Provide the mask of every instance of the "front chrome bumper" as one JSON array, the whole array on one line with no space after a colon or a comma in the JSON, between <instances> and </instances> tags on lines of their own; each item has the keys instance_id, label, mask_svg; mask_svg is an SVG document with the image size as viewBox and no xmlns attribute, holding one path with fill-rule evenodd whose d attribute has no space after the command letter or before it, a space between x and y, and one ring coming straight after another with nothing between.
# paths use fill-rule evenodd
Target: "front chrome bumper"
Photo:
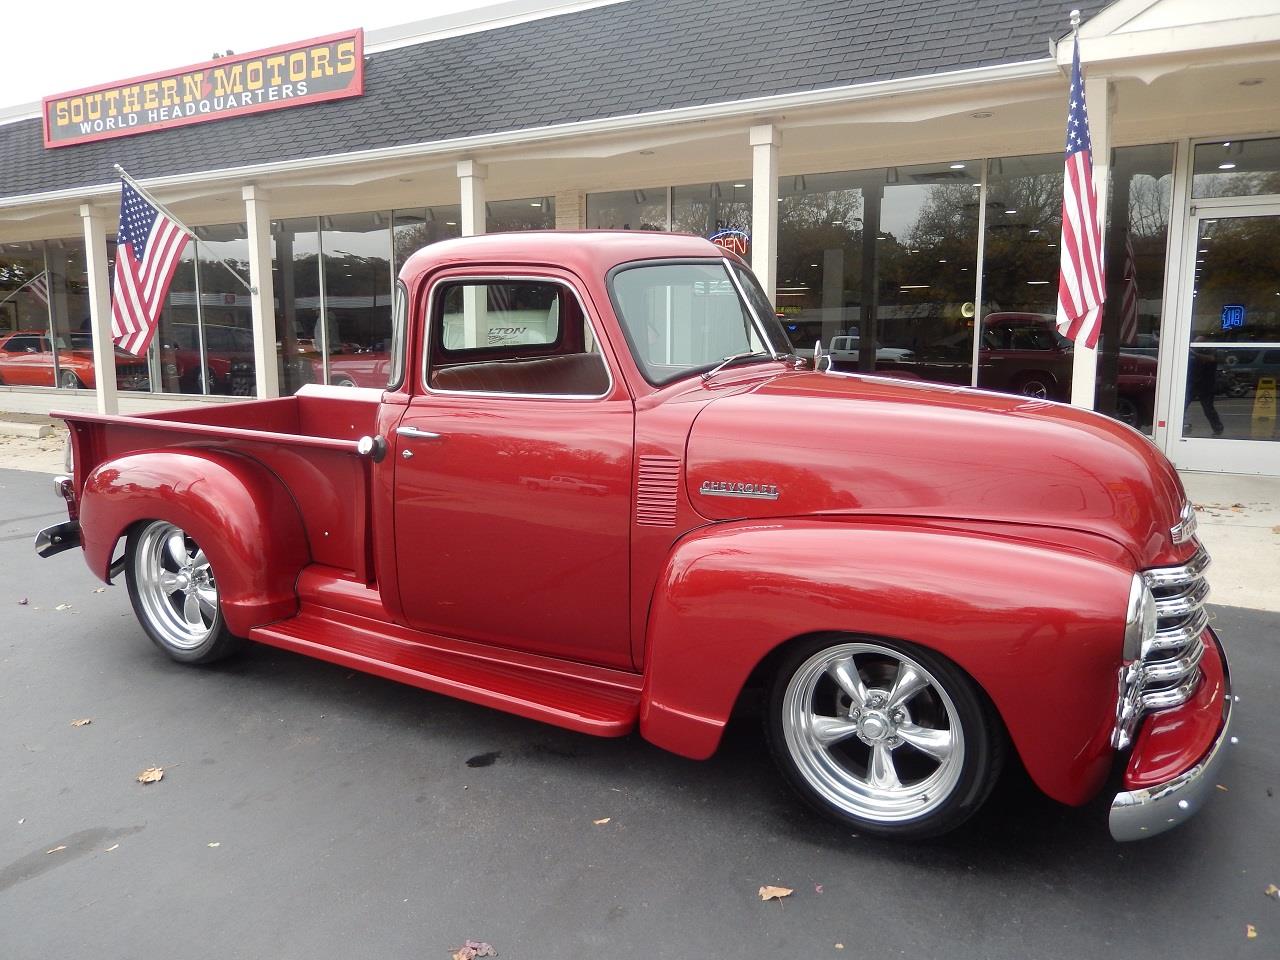
<instances>
[{"instance_id":1,"label":"front chrome bumper","mask_svg":"<svg viewBox=\"0 0 1280 960\"><path fill-rule=\"evenodd\" d=\"M1195 765L1166 782L1142 789L1123 792L1117 795L1112 802L1109 820L1110 833L1116 841L1128 841L1148 838L1178 826L1197 812L1218 784L1218 776L1225 762L1228 746L1233 740L1229 733L1233 700L1229 675L1225 657L1223 657L1223 681L1224 697L1222 725L1210 749Z\"/></svg>"}]
</instances>

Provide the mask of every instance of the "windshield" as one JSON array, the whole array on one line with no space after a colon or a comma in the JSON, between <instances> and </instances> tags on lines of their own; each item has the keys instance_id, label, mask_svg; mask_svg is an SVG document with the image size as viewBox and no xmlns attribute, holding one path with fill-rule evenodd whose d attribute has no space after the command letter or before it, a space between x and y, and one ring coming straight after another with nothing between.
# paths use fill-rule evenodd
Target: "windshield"
<instances>
[{"instance_id":1,"label":"windshield","mask_svg":"<svg viewBox=\"0 0 1280 960\"><path fill-rule=\"evenodd\" d=\"M611 296L637 363L649 383L659 386L694 372L708 371L729 356L758 353L763 358L771 357L770 348L728 272L723 260L700 262L660 263L623 268L612 275ZM757 297L769 310L761 320L776 353L786 350L785 334L750 273L742 270L738 276L754 305Z\"/></svg>"}]
</instances>

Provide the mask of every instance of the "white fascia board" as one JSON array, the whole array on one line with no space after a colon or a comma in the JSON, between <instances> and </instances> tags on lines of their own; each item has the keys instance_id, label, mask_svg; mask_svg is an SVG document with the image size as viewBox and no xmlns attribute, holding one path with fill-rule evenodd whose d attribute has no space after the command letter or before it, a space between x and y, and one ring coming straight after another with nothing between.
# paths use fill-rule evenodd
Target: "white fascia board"
<instances>
[{"instance_id":1,"label":"white fascia board","mask_svg":"<svg viewBox=\"0 0 1280 960\"><path fill-rule=\"evenodd\" d=\"M215 185L332 167L432 157L442 155L469 155L480 151L581 136L636 132L657 126L740 118L775 118L785 110L847 104L906 95L937 93L1060 76L1059 66L1051 59L1044 59L974 68L811 91L807 91L509 131L308 158L301 158L142 179L143 184L158 191L172 186ZM94 186L78 187L0 199L0 209L70 200L83 201L115 194L119 184L113 181Z\"/></svg>"},{"instance_id":2,"label":"white fascia board","mask_svg":"<svg viewBox=\"0 0 1280 960\"><path fill-rule=\"evenodd\" d=\"M1280 44L1280 14L1268 16L1212 22L1186 26L1088 36L1081 30L1081 64L1116 64L1147 59L1179 60L1189 64L1212 60L1219 51L1252 47L1263 48ZM1069 70L1073 46L1069 35L1055 48L1058 65Z\"/></svg>"}]
</instances>

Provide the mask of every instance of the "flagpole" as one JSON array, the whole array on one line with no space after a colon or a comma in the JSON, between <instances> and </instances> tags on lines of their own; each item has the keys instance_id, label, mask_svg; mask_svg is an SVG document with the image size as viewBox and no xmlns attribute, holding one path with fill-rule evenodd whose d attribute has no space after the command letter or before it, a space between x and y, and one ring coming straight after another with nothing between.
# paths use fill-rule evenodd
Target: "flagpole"
<instances>
[{"instance_id":1,"label":"flagpole","mask_svg":"<svg viewBox=\"0 0 1280 960\"><path fill-rule=\"evenodd\" d=\"M2 300L0 300L0 304L6 303L28 286L45 275L47 271L42 271L30 279L12 292Z\"/></svg>"},{"instance_id":2,"label":"flagpole","mask_svg":"<svg viewBox=\"0 0 1280 960\"><path fill-rule=\"evenodd\" d=\"M189 228L133 178L118 164L113 164L114 169L124 181L128 182L141 196L159 210L190 237L198 242L199 238L193 230ZM257 290L227 263L222 260L217 260L221 265L244 286L251 295L256 294Z\"/></svg>"}]
</instances>

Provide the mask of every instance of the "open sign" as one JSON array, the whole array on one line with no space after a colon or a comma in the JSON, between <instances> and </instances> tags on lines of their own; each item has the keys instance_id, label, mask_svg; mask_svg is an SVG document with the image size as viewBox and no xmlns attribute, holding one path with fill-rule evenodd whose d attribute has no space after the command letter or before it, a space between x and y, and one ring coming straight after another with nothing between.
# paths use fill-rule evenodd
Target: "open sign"
<instances>
[{"instance_id":1,"label":"open sign","mask_svg":"<svg viewBox=\"0 0 1280 960\"><path fill-rule=\"evenodd\" d=\"M748 256L750 241L748 234L740 230L722 230L709 237L710 241L744 258Z\"/></svg>"}]
</instances>

